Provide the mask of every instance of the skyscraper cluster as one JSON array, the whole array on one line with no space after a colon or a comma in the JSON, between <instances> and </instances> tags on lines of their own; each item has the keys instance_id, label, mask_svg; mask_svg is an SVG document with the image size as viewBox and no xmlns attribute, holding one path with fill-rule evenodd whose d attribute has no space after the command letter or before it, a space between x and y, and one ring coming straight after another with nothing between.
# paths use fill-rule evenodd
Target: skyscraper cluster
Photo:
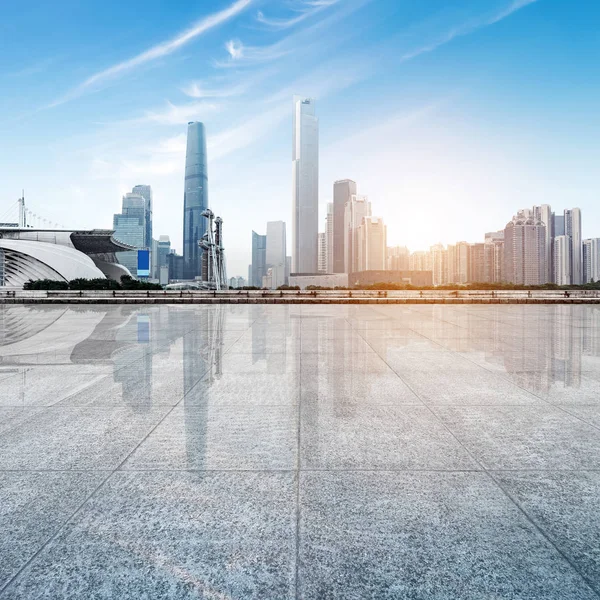
<instances>
[{"instance_id":1,"label":"skyscraper cluster","mask_svg":"<svg viewBox=\"0 0 600 600\"><path fill-rule=\"evenodd\" d=\"M409 270L432 270L433 285L473 283L496 283L505 282L520 285L542 285L550 282L559 285L577 285L600 280L600 238L582 240L582 217L580 208L567 209L561 214L554 213L548 204L518 211L502 230L486 233L483 243L458 242L445 247L439 244L431 247L429 251L415 252L408 256L406 247L388 248L388 269L408 265Z\"/></svg>"}]
</instances>

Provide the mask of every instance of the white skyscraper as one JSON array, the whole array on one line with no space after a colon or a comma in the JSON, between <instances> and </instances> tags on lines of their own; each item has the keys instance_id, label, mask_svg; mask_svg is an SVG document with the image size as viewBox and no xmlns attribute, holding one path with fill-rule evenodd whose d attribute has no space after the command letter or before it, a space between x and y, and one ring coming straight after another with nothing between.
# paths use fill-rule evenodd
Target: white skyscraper
<instances>
[{"instance_id":1,"label":"white skyscraper","mask_svg":"<svg viewBox=\"0 0 600 600\"><path fill-rule=\"evenodd\" d=\"M294 95L293 108L292 190L292 273L316 273L318 266L318 119L315 115L315 99L307 99Z\"/></svg>"},{"instance_id":2,"label":"white skyscraper","mask_svg":"<svg viewBox=\"0 0 600 600\"><path fill-rule=\"evenodd\" d=\"M581 210L578 208L569 209L564 211L564 220L565 234L571 238L571 283L577 285L583 283L583 276L582 272L583 268L582 251L582 231Z\"/></svg>"},{"instance_id":3,"label":"white skyscraper","mask_svg":"<svg viewBox=\"0 0 600 600\"><path fill-rule=\"evenodd\" d=\"M596 282L600 281L600 238L591 238L583 241L583 271L584 283Z\"/></svg>"},{"instance_id":4,"label":"white skyscraper","mask_svg":"<svg viewBox=\"0 0 600 600\"><path fill-rule=\"evenodd\" d=\"M266 245L266 254L265 260L267 269L271 269L272 278L270 287L274 289L285 284L286 272L286 229L285 222L281 221L275 221L273 222L267 222Z\"/></svg>"},{"instance_id":5,"label":"white skyscraper","mask_svg":"<svg viewBox=\"0 0 600 600\"><path fill-rule=\"evenodd\" d=\"M557 285L569 285L572 283L571 278L572 274L571 273L571 241L569 236L563 235L554 238L554 280Z\"/></svg>"}]
</instances>

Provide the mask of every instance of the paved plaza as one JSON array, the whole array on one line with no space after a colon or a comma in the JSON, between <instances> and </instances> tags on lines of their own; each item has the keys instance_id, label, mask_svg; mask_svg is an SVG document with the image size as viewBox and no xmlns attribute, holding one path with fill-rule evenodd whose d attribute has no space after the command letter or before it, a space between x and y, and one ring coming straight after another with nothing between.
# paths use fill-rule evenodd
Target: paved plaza
<instances>
[{"instance_id":1,"label":"paved plaza","mask_svg":"<svg viewBox=\"0 0 600 600\"><path fill-rule=\"evenodd\" d=\"M350 599L600 599L600 306L570 305L331 305L0 306L0 600L9 599Z\"/></svg>"}]
</instances>

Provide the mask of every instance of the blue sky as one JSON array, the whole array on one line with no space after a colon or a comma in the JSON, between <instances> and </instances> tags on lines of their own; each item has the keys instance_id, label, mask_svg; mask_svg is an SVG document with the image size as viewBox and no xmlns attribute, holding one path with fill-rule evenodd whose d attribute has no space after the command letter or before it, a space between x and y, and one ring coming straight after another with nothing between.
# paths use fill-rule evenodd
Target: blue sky
<instances>
[{"instance_id":1,"label":"blue sky","mask_svg":"<svg viewBox=\"0 0 600 600\"><path fill-rule=\"evenodd\" d=\"M267 219L291 221L291 109L293 93L316 97L320 123L320 201L322 217L335 179L355 178L360 193L370 196L374 213L387 220L389 245L404 244L417 251L438 242L481 241L485 232L503 227L517 209L547 202L557 211L576 205L583 209L584 237L600 236L600 113L599 109L600 4L592 0L264 0L166 1L3 0L0 11L0 214L10 207L24 186L29 207L49 220L71 227L110 227L122 195L135 184L152 184L155 194L154 232L169 235L175 248L181 249L185 133L188 120L202 120L207 127L209 154L209 194L211 207L224 218L229 274L246 275L252 229L264 233Z\"/></svg>"}]
</instances>

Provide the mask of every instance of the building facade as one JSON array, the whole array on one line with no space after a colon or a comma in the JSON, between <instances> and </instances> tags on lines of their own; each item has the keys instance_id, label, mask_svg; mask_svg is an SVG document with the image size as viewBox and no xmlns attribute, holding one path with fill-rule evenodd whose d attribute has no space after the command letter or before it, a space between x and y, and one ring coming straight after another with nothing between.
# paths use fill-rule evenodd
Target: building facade
<instances>
[{"instance_id":1,"label":"building facade","mask_svg":"<svg viewBox=\"0 0 600 600\"><path fill-rule=\"evenodd\" d=\"M327 211L325 228L326 240L325 238L326 252L326 273L333 273L333 259L334 239L333 235L334 225L334 203L327 203Z\"/></svg>"},{"instance_id":2,"label":"building facade","mask_svg":"<svg viewBox=\"0 0 600 600\"><path fill-rule=\"evenodd\" d=\"M363 218L358 230L358 263L359 271L378 271L385 270L387 266L387 230L382 218L378 217L369 216Z\"/></svg>"},{"instance_id":3,"label":"building facade","mask_svg":"<svg viewBox=\"0 0 600 600\"><path fill-rule=\"evenodd\" d=\"M359 271L358 252L359 247L358 230L363 218L371 216L371 205L367 198L363 196L352 195L349 199L345 206L345 215L344 224L346 233L345 250L345 265L344 272L351 273Z\"/></svg>"},{"instance_id":4,"label":"building facade","mask_svg":"<svg viewBox=\"0 0 600 600\"><path fill-rule=\"evenodd\" d=\"M146 237L147 233L147 216L146 212L147 202L145 198L139 194L135 193L126 193L122 199L122 212L114 215L113 220L114 237L121 242L137 249L136 250L120 253L118 259L120 264L126 267L131 274L135 277L137 276L137 268L138 254L137 250L149 248L149 242Z\"/></svg>"},{"instance_id":5,"label":"building facade","mask_svg":"<svg viewBox=\"0 0 600 600\"><path fill-rule=\"evenodd\" d=\"M405 246L387 247L387 270L409 270L409 266L410 250Z\"/></svg>"},{"instance_id":6,"label":"building facade","mask_svg":"<svg viewBox=\"0 0 600 600\"><path fill-rule=\"evenodd\" d=\"M263 276L266 275L266 252L267 236L258 234L252 230L252 262L249 275L249 286L262 287L263 280Z\"/></svg>"},{"instance_id":7,"label":"building facade","mask_svg":"<svg viewBox=\"0 0 600 600\"><path fill-rule=\"evenodd\" d=\"M504 250L505 278L507 282L520 285L540 285L547 282L546 248L545 247L546 233L544 224L539 220L535 218L532 210L521 210L506 226L504 232Z\"/></svg>"},{"instance_id":8,"label":"building facade","mask_svg":"<svg viewBox=\"0 0 600 600\"><path fill-rule=\"evenodd\" d=\"M571 260L571 283L576 285L583 284L582 237L582 229L581 210L578 208L564 210L564 217L565 235L569 236L571 248L570 250Z\"/></svg>"},{"instance_id":9,"label":"building facade","mask_svg":"<svg viewBox=\"0 0 600 600\"><path fill-rule=\"evenodd\" d=\"M184 190L183 245L184 278L192 280L201 276L201 263L202 249L198 246L198 242L207 231L207 219L201 216L203 211L209 207L208 193L206 136L204 124L200 122L188 122Z\"/></svg>"},{"instance_id":10,"label":"building facade","mask_svg":"<svg viewBox=\"0 0 600 600\"><path fill-rule=\"evenodd\" d=\"M318 124L318 119L315 113L315 99L294 96L293 107L292 187L292 271L296 273L316 273L318 264Z\"/></svg>"},{"instance_id":11,"label":"building facade","mask_svg":"<svg viewBox=\"0 0 600 600\"><path fill-rule=\"evenodd\" d=\"M318 273L327 273L327 236L326 232L318 232Z\"/></svg>"},{"instance_id":12,"label":"building facade","mask_svg":"<svg viewBox=\"0 0 600 600\"><path fill-rule=\"evenodd\" d=\"M600 238L591 238L583 241L583 283L600 282Z\"/></svg>"},{"instance_id":13,"label":"building facade","mask_svg":"<svg viewBox=\"0 0 600 600\"><path fill-rule=\"evenodd\" d=\"M569 236L564 235L554 237L554 250L553 254L554 258L554 270L553 281L559 285L570 285L572 282L572 275L571 270L572 266L571 253L571 241Z\"/></svg>"},{"instance_id":14,"label":"building facade","mask_svg":"<svg viewBox=\"0 0 600 600\"><path fill-rule=\"evenodd\" d=\"M334 182L333 191L333 220L332 273L342 273L346 272L346 249L347 239L346 216L346 206L353 196L357 195L357 183L351 180L347 179Z\"/></svg>"},{"instance_id":15,"label":"building facade","mask_svg":"<svg viewBox=\"0 0 600 600\"><path fill-rule=\"evenodd\" d=\"M266 270L271 269L271 276L270 287L273 289L285 284L286 278L286 224L282 221L267 222L265 259L266 263Z\"/></svg>"}]
</instances>

